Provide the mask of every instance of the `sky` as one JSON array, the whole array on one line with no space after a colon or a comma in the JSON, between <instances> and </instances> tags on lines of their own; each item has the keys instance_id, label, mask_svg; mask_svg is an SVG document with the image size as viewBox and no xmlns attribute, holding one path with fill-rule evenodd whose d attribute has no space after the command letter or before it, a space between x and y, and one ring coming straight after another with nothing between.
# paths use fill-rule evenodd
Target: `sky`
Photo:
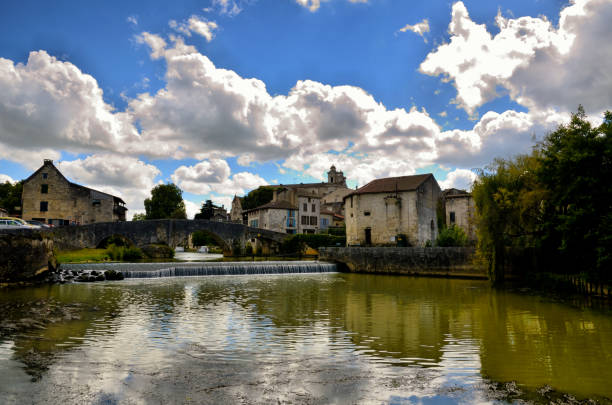
<instances>
[{"instance_id":1,"label":"sky","mask_svg":"<svg viewBox=\"0 0 612 405\"><path fill-rule=\"evenodd\" d=\"M0 3L0 182L25 179L47 159L52 159L65 176L75 182L120 196L127 202L129 217L144 210L144 200L156 184L172 182L181 187L190 218L208 198L229 208L233 195L242 195L261 185L324 181L332 163L345 174L350 187L360 186L376 178L433 172L442 187L469 188L479 170L496 158L529 152L536 142L563 123L582 105L595 124L612 105L612 0L498 0L432 1L378 0L336 0L64 1L25 1Z\"/></svg>"}]
</instances>

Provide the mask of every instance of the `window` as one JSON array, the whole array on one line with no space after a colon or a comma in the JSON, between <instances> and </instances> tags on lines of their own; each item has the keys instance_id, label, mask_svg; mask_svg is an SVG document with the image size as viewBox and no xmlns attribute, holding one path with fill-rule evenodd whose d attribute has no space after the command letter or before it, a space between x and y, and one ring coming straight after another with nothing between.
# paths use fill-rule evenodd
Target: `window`
<instances>
[{"instance_id":1,"label":"window","mask_svg":"<svg viewBox=\"0 0 612 405\"><path fill-rule=\"evenodd\" d=\"M255 219L250 221L250 226L256 228L258 227L258 219Z\"/></svg>"},{"instance_id":2,"label":"window","mask_svg":"<svg viewBox=\"0 0 612 405\"><path fill-rule=\"evenodd\" d=\"M95 206L99 206L101 205L101 201L98 199L93 199L92 201L92 205Z\"/></svg>"},{"instance_id":3,"label":"window","mask_svg":"<svg viewBox=\"0 0 612 405\"><path fill-rule=\"evenodd\" d=\"M302 216L301 219L301 225L308 225L309 219L309 217L307 216Z\"/></svg>"},{"instance_id":4,"label":"window","mask_svg":"<svg viewBox=\"0 0 612 405\"><path fill-rule=\"evenodd\" d=\"M449 216L450 218L450 222L451 224L455 224L456 219L455 216L455 212L453 212L451 211Z\"/></svg>"},{"instance_id":5,"label":"window","mask_svg":"<svg viewBox=\"0 0 612 405\"><path fill-rule=\"evenodd\" d=\"M353 208L353 196L351 196L350 203L350 207Z\"/></svg>"},{"instance_id":6,"label":"window","mask_svg":"<svg viewBox=\"0 0 612 405\"><path fill-rule=\"evenodd\" d=\"M317 225L317 217L315 216L311 216L310 219L310 225L315 226Z\"/></svg>"},{"instance_id":7,"label":"window","mask_svg":"<svg viewBox=\"0 0 612 405\"><path fill-rule=\"evenodd\" d=\"M291 218L287 218L287 227L295 227L295 219L290 217Z\"/></svg>"},{"instance_id":8,"label":"window","mask_svg":"<svg viewBox=\"0 0 612 405\"><path fill-rule=\"evenodd\" d=\"M321 218L321 227L326 227L328 224L328 219L326 218Z\"/></svg>"},{"instance_id":9,"label":"window","mask_svg":"<svg viewBox=\"0 0 612 405\"><path fill-rule=\"evenodd\" d=\"M312 212L316 212L316 205L314 204L312 204Z\"/></svg>"},{"instance_id":10,"label":"window","mask_svg":"<svg viewBox=\"0 0 612 405\"><path fill-rule=\"evenodd\" d=\"M370 216L370 211L365 211L364 214L364 216Z\"/></svg>"},{"instance_id":11,"label":"window","mask_svg":"<svg viewBox=\"0 0 612 405\"><path fill-rule=\"evenodd\" d=\"M48 174L46 173L42 173L42 177L43 179L47 179L48 178Z\"/></svg>"},{"instance_id":12,"label":"window","mask_svg":"<svg viewBox=\"0 0 612 405\"><path fill-rule=\"evenodd\" d=\"M307 203L304 203L303 206L303 211L306 212L307 212L308 208L308 207Z\"/></svg>"},{"instance_id":13,"label":"window","mask_svg":"<svg viewBox=\"0 0 612 405\"><path fill-rule=\"evenodd\" d=\"M41 193L46 194L48 193L48 184L42 184L41 187Z\"/></svg>"},{"instance_id":14,"label":"window","mask_svg":"<svg viewBox=\"0 0 612 405\"><path fill-rule=\"evenodd\" d=\"M48 211L48 202L46 201L41 201L40 204L40 210L41 212L45 212Z\"/></svg>"}]
</instances>

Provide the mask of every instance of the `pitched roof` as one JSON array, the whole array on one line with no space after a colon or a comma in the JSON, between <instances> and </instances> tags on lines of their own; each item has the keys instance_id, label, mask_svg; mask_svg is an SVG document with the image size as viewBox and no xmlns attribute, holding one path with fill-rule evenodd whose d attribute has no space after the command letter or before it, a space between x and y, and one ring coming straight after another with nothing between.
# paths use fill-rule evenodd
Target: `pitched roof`
<instances>
[{"instance_id":1,"label":"pitched roof","mask_svg":"<svg viewBox=\"0 0 612 405\"><path fill-rule=\"evenodd\" d=\"M125 205L125 202L121 198L107 193L74 183L69 181L53 164L51 160L45 159L43 165L37 170L27 178L23 182L25 183L32 179L36 175L46 167L50 167L54 169L66 182L75 187L92 191L112 197Z\"/></svg>"},{"instance_id":2,"label":"pitched roof","mask_svg":"<svg viewBox=\"0 0 612 405\"><path fill-rule=\"evenodd\" d=\"M391 193L405 191L411 191L415 190L428 179L434 176L430 173L424 174L408 176L394 177L376 179L359 188L353 192L345 196L344 198L357 194L380 193Z\"/></svg>"},{"instance_id":3,"label":"pitched roof","mask_svg":"<svg viewBox=\"0 0 612 405\"><path fill-rule=\"evenodd\" d=\"M297 210L297 207L291 204L290 202L281 200L282 201L272 201L258 207L252 208L253 209L243 211L243 213L245 213L252 212L257 210L272 209L288 209Z\"/></svg>"}]
</instances>

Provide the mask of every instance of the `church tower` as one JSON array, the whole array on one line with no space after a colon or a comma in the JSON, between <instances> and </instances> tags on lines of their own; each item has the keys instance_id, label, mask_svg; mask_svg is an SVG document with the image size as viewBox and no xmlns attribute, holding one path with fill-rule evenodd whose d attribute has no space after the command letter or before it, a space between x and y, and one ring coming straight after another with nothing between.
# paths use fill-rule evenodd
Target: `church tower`
<instances>
[{"instance_id":1,"label":"church tower","mask_svg":"<svg viewBox=\"0 0 612 405\"><path fill-rule=\"evenodd\" d=\"M336 171L336 168L333 164L328 172L328 183L333 184L337 184L346 187L346 177L344 176L342 171Z\"/></svg>"}]
</instances>

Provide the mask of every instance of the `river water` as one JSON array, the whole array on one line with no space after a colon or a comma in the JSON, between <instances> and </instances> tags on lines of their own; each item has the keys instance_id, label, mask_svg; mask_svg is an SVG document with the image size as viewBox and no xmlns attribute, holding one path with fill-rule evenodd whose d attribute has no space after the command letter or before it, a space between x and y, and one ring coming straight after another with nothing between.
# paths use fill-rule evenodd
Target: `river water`
<instances>
[{"instance_id":1,"label":"river water","mask_svg":"<svg viewBox=\"0 0 612 405\"><path fill-rule=\"evenodd\" d=\"M492 290L486 281L457 280L331 273L303 274L155 278L6 290L0 294L0 403L92 403L96 404L195 403L385 403L402 404L503 403L520 398L540 401L552 389L581 398L594 398L604 403L612 396L612 315L604 310L583 309L537 296Z\"/></svg>"}]
</instances>

